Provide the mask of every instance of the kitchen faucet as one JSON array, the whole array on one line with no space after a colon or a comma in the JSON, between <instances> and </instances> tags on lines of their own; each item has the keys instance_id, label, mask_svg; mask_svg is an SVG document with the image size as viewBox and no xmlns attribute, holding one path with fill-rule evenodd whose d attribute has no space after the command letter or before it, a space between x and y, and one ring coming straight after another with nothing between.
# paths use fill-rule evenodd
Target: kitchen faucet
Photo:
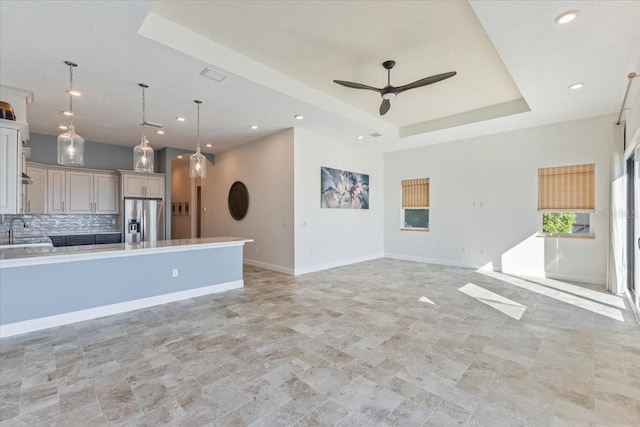
<instances>
[{"instance_id":1,"label":"kitchen faucet","mask_svg":"<svg viewBox=\"0 0 640 427\"><path fill-rule=\"evenodd\" d=\"M23 224L23 228L27 228L27 224L26 223L22 218L18 217L11 219L9 230L9 244L13 244L14 242L14 233L13 229L14 223L16 220L20 220Z\"/></svg>"}]
</instances>

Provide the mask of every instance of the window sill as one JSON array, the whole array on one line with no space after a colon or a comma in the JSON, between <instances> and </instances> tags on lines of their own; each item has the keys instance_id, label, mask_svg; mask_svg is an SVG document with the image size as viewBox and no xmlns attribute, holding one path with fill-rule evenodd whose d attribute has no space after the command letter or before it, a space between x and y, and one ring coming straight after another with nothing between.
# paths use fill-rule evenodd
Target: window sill
<instances>
[{"instance_id":1,"label":"window sill","mask_svg":"<svg viewBox=\"0 0 640 427\"><path fill-rule=\"evenodd\" d=\"M430 228L407 227L409 228L400 228L401 231L415 231L428 232Z\"/></svg>"},{"instance_id":2,"label":"window sill","mask_svg":"<svg viewBox=\"0 0 640 427\"><path fill-rule=\"evenodd\" d=\"M552 233L538 233L536 237L545 238L561 238L576 239L580 239L595 240L595 235L593 234L575 234L577 235L571 234L564 234L560 233L556 234Z\"/></svg>"}]
</instances>

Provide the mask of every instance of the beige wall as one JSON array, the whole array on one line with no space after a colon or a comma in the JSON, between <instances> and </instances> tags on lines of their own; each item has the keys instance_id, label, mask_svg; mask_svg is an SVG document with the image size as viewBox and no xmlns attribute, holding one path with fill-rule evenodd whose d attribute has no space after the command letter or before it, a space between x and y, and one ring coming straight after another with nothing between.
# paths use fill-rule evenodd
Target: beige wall
<instances>
[{"instance_id":1,"label":"beige wall","mask_svg":"<svg viewBox=\"0 0 640 427\"><path fill-rule=\"evenodd\" d=\"M294 241L293 214L294 210L293 129L289 129L279 133L254 142L237 147L216 155L216 165L210 165L202 190L203 206L206 210L202 215L202 237L233 236L255 239L253 243L246 244L244 250L244 258L247 263L291 274L294 268ZM234 220L229 213L227 201L229 189L235 181L242 181L248 189L249 197L249 207L246 217L239 221Z\"/></svg>"}]
</instances>

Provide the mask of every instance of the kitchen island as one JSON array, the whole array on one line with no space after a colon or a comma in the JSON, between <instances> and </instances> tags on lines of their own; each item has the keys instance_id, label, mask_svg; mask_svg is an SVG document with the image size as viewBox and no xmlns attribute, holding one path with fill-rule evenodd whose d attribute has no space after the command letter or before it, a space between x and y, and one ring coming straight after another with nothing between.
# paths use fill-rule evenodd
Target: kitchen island
<instances>
[{"instance_id":1,"label":"kitchen island","mask_svg":"<svg viewBox=\"0 0 640 427\"><path fill-rule=\"evenodd\" d=\"M133 244L109 244L68 247L25 247L0 250L0 337L4 337L185 299L243 287L242 261L244 244L252 240L232 237L171 240Z\"/></svg>"}]
</instances>

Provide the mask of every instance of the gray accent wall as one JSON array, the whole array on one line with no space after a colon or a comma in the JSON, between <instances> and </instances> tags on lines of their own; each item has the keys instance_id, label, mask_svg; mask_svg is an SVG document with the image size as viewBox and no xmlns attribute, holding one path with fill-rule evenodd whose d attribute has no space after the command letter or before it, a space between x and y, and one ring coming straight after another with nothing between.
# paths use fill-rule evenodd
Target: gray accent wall
<instances>
[{"instance_id":1,"label":"gray accent wall","mask_svg":"<svg viewBox=\"0 0 640 427\"><path fill-rule=\"evenodd\" d=\"M242 262L243 245L227 247L129 256L18 267L5 267L0 270L2 281L0 288L0 324L4 325L29 320L166 294L242 280L243 267ZM173 279L171 271L176 267L179 271L179 276Z\"/></svg>"},{"instance_id":2,"label":"gray accent wall","mask_svg":"<svg viewBox=\"0 0 640 427\"><path fill-rule=\"evenodd\" d=\"M90 141L85 141L85 162L84 167L89 168L109 170L119 170L117 169L129 170L133 170L133 147L116 145ZM57 136L31 133L26 146L31 148L31 156L29 161L44 164L57 165Z\"/></svg>"}]
</instances>

